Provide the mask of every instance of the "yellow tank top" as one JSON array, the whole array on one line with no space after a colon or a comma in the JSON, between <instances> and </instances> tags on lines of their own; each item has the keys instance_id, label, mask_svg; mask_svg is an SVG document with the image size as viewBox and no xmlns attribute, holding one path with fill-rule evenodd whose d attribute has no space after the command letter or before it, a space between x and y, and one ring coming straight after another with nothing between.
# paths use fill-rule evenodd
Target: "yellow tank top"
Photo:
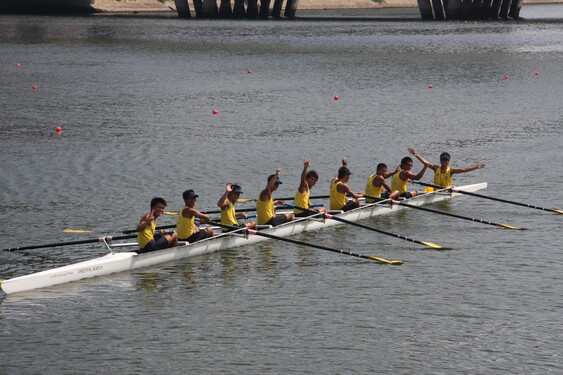
<instances>
[{"instance_id":1,"label":"yellow tank top","mask_svg":"<svg viewBox=\"0 0 563 375\"><path fill-rule=\"evenodd\" d=\"M407 189L408 179L403 181L400 177L401 173L405 170L400 170L400 171L393 175L392 180L391 189L394 190L398 190L401 194L407 192Z\"/></svg>"},{"instance_id":2,"label":"yellow tank top","mask_svg":"<svg viewBox=\"0 0 563 375\"><path fill-rule=\"evenodd\" d=\"M380 197L383 186L384 185L382 185L378 187L373 186L373 183L374 179L379 175L375 174L372 174L368 179L365 190L366 194L371 196ZM366 203L371 203L375 202L375 200L367 198L365 199Z\"/></svg>"},{"instance_id":3,"label":"yellow tank top","mask_svg":"<svg viewBox=\"0 0 563 375\"><path fill-rule=\"evenodd\" d=\"M233 202L228 201L228 208L225 209L221 209L221 223L225 225L237 226L238 222L236 218L235 208L234 204L231 203ZM227 231L230 229L224 228L223 227L223 231Z\"/></svg>"},{"instance_id":4,"label":"yellow tank top","mask_svg":"<svg viewBox=\"0 0 563 375\"><path fill-rule=\"evenodd\" d=\"M346 204L347 202L346 195L345 193L341 193L337 190L337 186L343 182L340 181L332 180L331 183L329 198L330 198L330 209L333 210L339 210L343 208Z\"/></svg>"},{"instance_id":5,"label":"yellow tank top","mask_svg":"<svg viewBox=\"0 0 563 375\"><path fill-rule=\"evenodd\" d=\"M294 198L294 205L305 208L309 208L310 189L308 189L306 193L301 193L298 189L297 191ZM294 213L296 214L300 214L304 212L304 211L298 209L294 209Z\"/></svg>"},{"instance_id":6,"label":"yellow tank top","mask_svg":"<svg viewBox=\"0 0 563 375\"><path fill-rule=\"evenodd\" d=\"M268 201L264 202L258 198L256 208L257 206L257 218L258 224L263 225L267 223L271 218L275 217L274 204L272 197Z\"/></svg>"},{"instance_id":7,"label":"yellow tank top","mask_svg":"<svg viewBox=\"0 0 563 375\"><path fill-rule=\"evenodd\" d=\"M451 168L448 167L445 173L441 173L441 169L440 167L436 169L434 179L434 184L445 187L451 187L452 183L452 179Z\"/></svg>"},{"instance_id":8,"label":"yellow tank top","mask_svg":"<svg viewBox=\"0 0 563 375\"><path fill-rule=\"evenodd\" d=\"M191 236L195 231L196 233L195 226L195 217L193 216L190 218L185 218L182 214L184 209L188 208L188 206L184 206L180 211L177 221L177 229L178 239L184 240Z\"/></svg>"},{"instance_id":9,"label":"yellow tank top","mask_svg":"<svg viewBox=\"0 0 563 375\"><path fill-rule=\"evenodd\" d=\"M139 248L142 249L152 240L154 239L154 235L156 227L156 222L154 219L150 224L137 234Z\"/></svg>"}]
</instances>

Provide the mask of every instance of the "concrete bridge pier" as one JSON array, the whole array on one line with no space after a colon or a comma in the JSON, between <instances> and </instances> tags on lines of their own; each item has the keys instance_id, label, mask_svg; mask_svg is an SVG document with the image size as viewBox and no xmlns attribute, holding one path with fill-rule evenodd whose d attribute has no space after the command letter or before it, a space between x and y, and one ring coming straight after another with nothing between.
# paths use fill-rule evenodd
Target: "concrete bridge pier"
<instances>
[{"instance_id":1,"label":"concrete bridge pier","mask_svg":"<svg viewBox=\"0 0 563 375\"><path fill-rule=\"evenodd\" d=\"M174 0L176 9L179 17L182 18L191 18L190 9L187 0Z\"/></svg>"}]
</instances>

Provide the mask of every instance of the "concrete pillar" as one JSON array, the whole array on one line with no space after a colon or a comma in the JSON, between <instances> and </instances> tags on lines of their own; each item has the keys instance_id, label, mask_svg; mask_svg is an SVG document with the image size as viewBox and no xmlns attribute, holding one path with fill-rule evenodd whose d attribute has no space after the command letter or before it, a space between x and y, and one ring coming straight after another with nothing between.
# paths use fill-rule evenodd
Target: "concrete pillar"
<instances>
[{"instance_id":1,"label":"concrete pillar","mask_svg":"<svg viewBox=\"0 0 563 375\"><path fill-rule=\"evenodd\" d=\"M289 18L293 18L295 15L299 0L287 0L285 9L284 16Z\"/></svg>"},{"instance_id":2,"label":"concrete pillar","mask_svg":"<svg viewBox=\"0 0 563 375\"><path fill-rule=\"evenodd\" d=\"M248 0L247 8L247 12L246 14L247 18L256 18L258 15L258 9L257 0Z\"/></svg>"},{"instance_id":3,"label":"concrete pillar","mask_svg":"<svg viewBox=\"0 0 563 375\"><path fill-rule=\"evenodd\" d=\"M434 18L432 11L431 1L429 0L417 0L420 12L421 12L421 18L424 20L433 20Z\"/></svg>"},{"instance_id":4,"label":"concrete pillar","mask_svg":"<svg viewBox=\"0 0 563 375\"><path fill-rule=\"evenodd\" d=\"M191 18L191 16L188 1L186 0L174 0L177 13L180 18Z\"/></svg>"},{"instance_id":5,"label":"concrete pillar","mask_svg":"<svg viewBox=\"0 0 563 375\"><path fill-rule=\"evenodd\" d=\"M461 0L449 0L448 2L447 9L446 14L447 12L448 19L453 20L457 20L461 19Z\"/></svg>"},{"instance_id":6,"label":"concrete pillar","mask_svg":"<svg viewBox=\"0 0 563 375\"><path fill-rule=\"evenodd\" d=\"M203 0L202 3L201 17L204 18L214 18L218 17L218 8L216 0Z\"/></svg>"},{"instance_id":7,"label":"concrete pillar","mask_svg":"<svg viewBox=\"0 0 563 375\"><path fill-rule=\"evenodd\" d=\"M462 0L460 9L461 11L461 19L469 19L470 17L471 8L472 4L472 0Z\"/></svg>"},{"instance_id":8,"label":"concrete pillar","mask_svg":"<svg viewBox=\"0 0 563 375\"><path fill-rule=\"evenodd\" d=\"M493 0L491 6L489 10L489 18L494 19L498 19L499 15L499 12L502 0Z\"/></svg>"},{"instance_id":9,"label":"concrete pillar","mask_svg":"<svg viewBox=\"0 0 563 375\"><path fill-rule=\"evenodd\" d=\"M233 13L230 0L221 0L220 2L219 13L219 17L222 18L231 18L233 17Z\"/></svg>"},{"instance_id":10,"label":"concrete pillar","mask_svg":"<svg viewBox=\"0 0 563 375\"><path fill-rule=\"evenodd\" d=\"M245 7L244 4L244 0L235 0L234 3L233 14L234 18L244 18L246 13Z\"/></svg>"},{"instance_id":11,"label":"concrete pillar","mask_svg":"<svg viewBox=\"0 0 563 375\"><path fill-rule=\"evenodd\" d=\"M260 18L267 19L269 16L270 0L261 0L260 3L260 13L259 11Z\"/></svg>"},{"instance_id":12,"label":"concrete pillar","mask_svg":"<svg viewBox=\"0 0 563 375\"><path fill-rule=\"evenodd\" d=\"M510 8L511 0L502 0L502 1L499 13L499 17L503 19L508 19L508 12Z\"/></svg>"},{"instance_id":13,"label":"concrete pillar","mask_svg":"<svg viewBox=\"0 0 563 375\"><path fill-rule=\"evenodd\" d=\"M431 0L434 13L434 16L436 20L444 20L444 11L441 0Z\"/></svg>"},{"instance_id":14,"label":"concrete pillar","mask_svg":"<svg viewBox=\"0 0 563 375\"><path fill-rule=\"evenodd\" d=\"M522 7L523 1L524 0L513 0L512 3L508 16L516 20L520 20L521 19L519 15Z\"/></svg>"},{"instance_id":15,"label":"concrete pillar","mask_svg":"<svg viewBox=\"0 0 563 375\"><path fill-rule=\"evenodd\" d=\"M195 10L197 19L198 18L201 18L202 14L202 0L193 0Z\"/></svg>"},{"instance_id":16,"label":"concrete pillar","mask_svg":"<svg viewBox=\"0 0 563 375\"><path fill-rule=\"evenodd\" d=\"M280 18L281 14L281 10L283 6L283 0L275 0L272 12L272 17L276 18Z\"/></svg>"}]
</instances>

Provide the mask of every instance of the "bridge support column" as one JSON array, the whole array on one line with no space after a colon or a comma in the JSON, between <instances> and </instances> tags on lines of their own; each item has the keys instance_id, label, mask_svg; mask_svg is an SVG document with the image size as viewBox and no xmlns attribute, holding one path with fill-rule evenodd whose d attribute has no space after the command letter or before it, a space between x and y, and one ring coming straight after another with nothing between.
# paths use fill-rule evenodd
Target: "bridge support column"
<instances>
[{"instance_id":1,"label":"bridge support column","mask_svg":"<svg viewBox=\"0 0 563 375\"><path fill-rule=\"evenodd\" d=\"M276 18L280 18L281 14L281 10L283 5L283 0L275 0L272 12L272 17Z\"/></svg>"},{"instance_id":2,"label":"bridge support column","mask_svg":"<svg viewBox=\"0 0 563 375\"><path fill-rule=\"evenodd\" d=\"M189 5L187 0L174 0L177 13L178 13L179 18L191 18L190 10Z\"/></svg>"},{"instance_id":3,"label":"bridge support column","mask_svg":"<svg viewBox=\"0 0 563 375\"><path fill-rule=\"evenodd\" d=\"M508 16L516 20L517 20L521 19L519 15L523 2L523 0L513 0L512 3Z\"/></svg>"},{"instance_id":4,"label":"bridge support column","mask_svg":"<svg viewBox=\"0 0 563 375\"><path fill-rule=\"evenodd\" d=\"M289 18L293 18L295 15L299 1L300 0L287 0L286 5L285 11L284 12L284 16Z\"/></svg>"},{"instance_id":5,"label":"bridge support column","mask_svg":"<svg viewBox=\"0 0 563 375\"><path fill-rule=\"evenodd\" d=\"M233 17L233 13L230 0L221 0L220 2L219 13L219 17L222 18L231 18Z\"/></svg>"},{"instance_id":6,"label":"bridge support column","mask_svg":"<svg viewBox=\"0 0 563 375\"><path fill-rule=\"evenodd\" d=\"M429 0L417 0L420 12L421 12L421 18L424 20L433 20L434 18L432 10L431 1Z\"/></svg>"}]
</instances>

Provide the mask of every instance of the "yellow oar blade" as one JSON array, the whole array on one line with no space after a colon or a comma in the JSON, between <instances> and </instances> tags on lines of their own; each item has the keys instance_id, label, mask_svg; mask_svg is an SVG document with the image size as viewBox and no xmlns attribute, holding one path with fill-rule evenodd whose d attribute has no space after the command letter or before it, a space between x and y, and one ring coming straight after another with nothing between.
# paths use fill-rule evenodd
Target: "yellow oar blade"
<instances>
[{"instance_id":1,"label":"yellow oar blade","mask_svg":"<svg viewBox=\"0 0 563 375\"><path fill-rule=\"evenodd\" d=\"M165 214L172 215L177 215L180 213L176 212L164 212Z\"/></svg>"},{"instance_id":2,"label":"yellow oar blade","mask_svg":"<svg viewBox=\"0 0 563 375\"><path fill-rule=\"evenodd\" d=\"M63 232L70 233L90 233L94 231L89 230L78 230L70 229L66 229L64 230L63 231Z\"/></svg>"},{"instance_id":3,"label":"yellow oar blade","mask_svg":"<svg viewBox=\"0 0 563 375\"><path fill-rule=\"evenodd\" d=\"M445 248L436 244L430 242L420 241L420 243L426 246L436 249L445 249Z\"/></svg>"},{"instance_id":4,"label":"yellow oar blade","mask_svg":"<svg viewBox=\"0 0 563 375\"><path fill-rule=\"evenodd\" d=\"M252 201L256 201L256 199L247 199L242 198L238 199L238 201L245 202Z\"/></svg>"},{"instance_id":5,"label":"yellow oar blade","mask_svg":"<svg viewBox=\"0 0 563 375\"><path fill-rule=\"evenodd\" d=\"M559 214L563 214L563 211L558 209L552 209L551 212L554 212Z\"/></svg>"},{"instance_id":6,"label":"yellow oar blade","mask_svg":"<svg viewBox=\"0 0 563 375\"><path fill-rule=\"evenodd\" d=\"M367 257L372 260L374 260L378 262L394 265L400 265L404 263L404 261L396 260L389 260L377 257L371 256Z\"/></svg>"},{"instance_id":7,"label":"yellow oar blade","mask_svg":"<svg viewBox=\"0 0 563 375\"><path fill-rule=\"evenodd\" d=\"M511 226L503 224L496 224L497 226L509 229L516 230L528 230L528 228L516 227Z\"/></svg>"}]
</instances>

